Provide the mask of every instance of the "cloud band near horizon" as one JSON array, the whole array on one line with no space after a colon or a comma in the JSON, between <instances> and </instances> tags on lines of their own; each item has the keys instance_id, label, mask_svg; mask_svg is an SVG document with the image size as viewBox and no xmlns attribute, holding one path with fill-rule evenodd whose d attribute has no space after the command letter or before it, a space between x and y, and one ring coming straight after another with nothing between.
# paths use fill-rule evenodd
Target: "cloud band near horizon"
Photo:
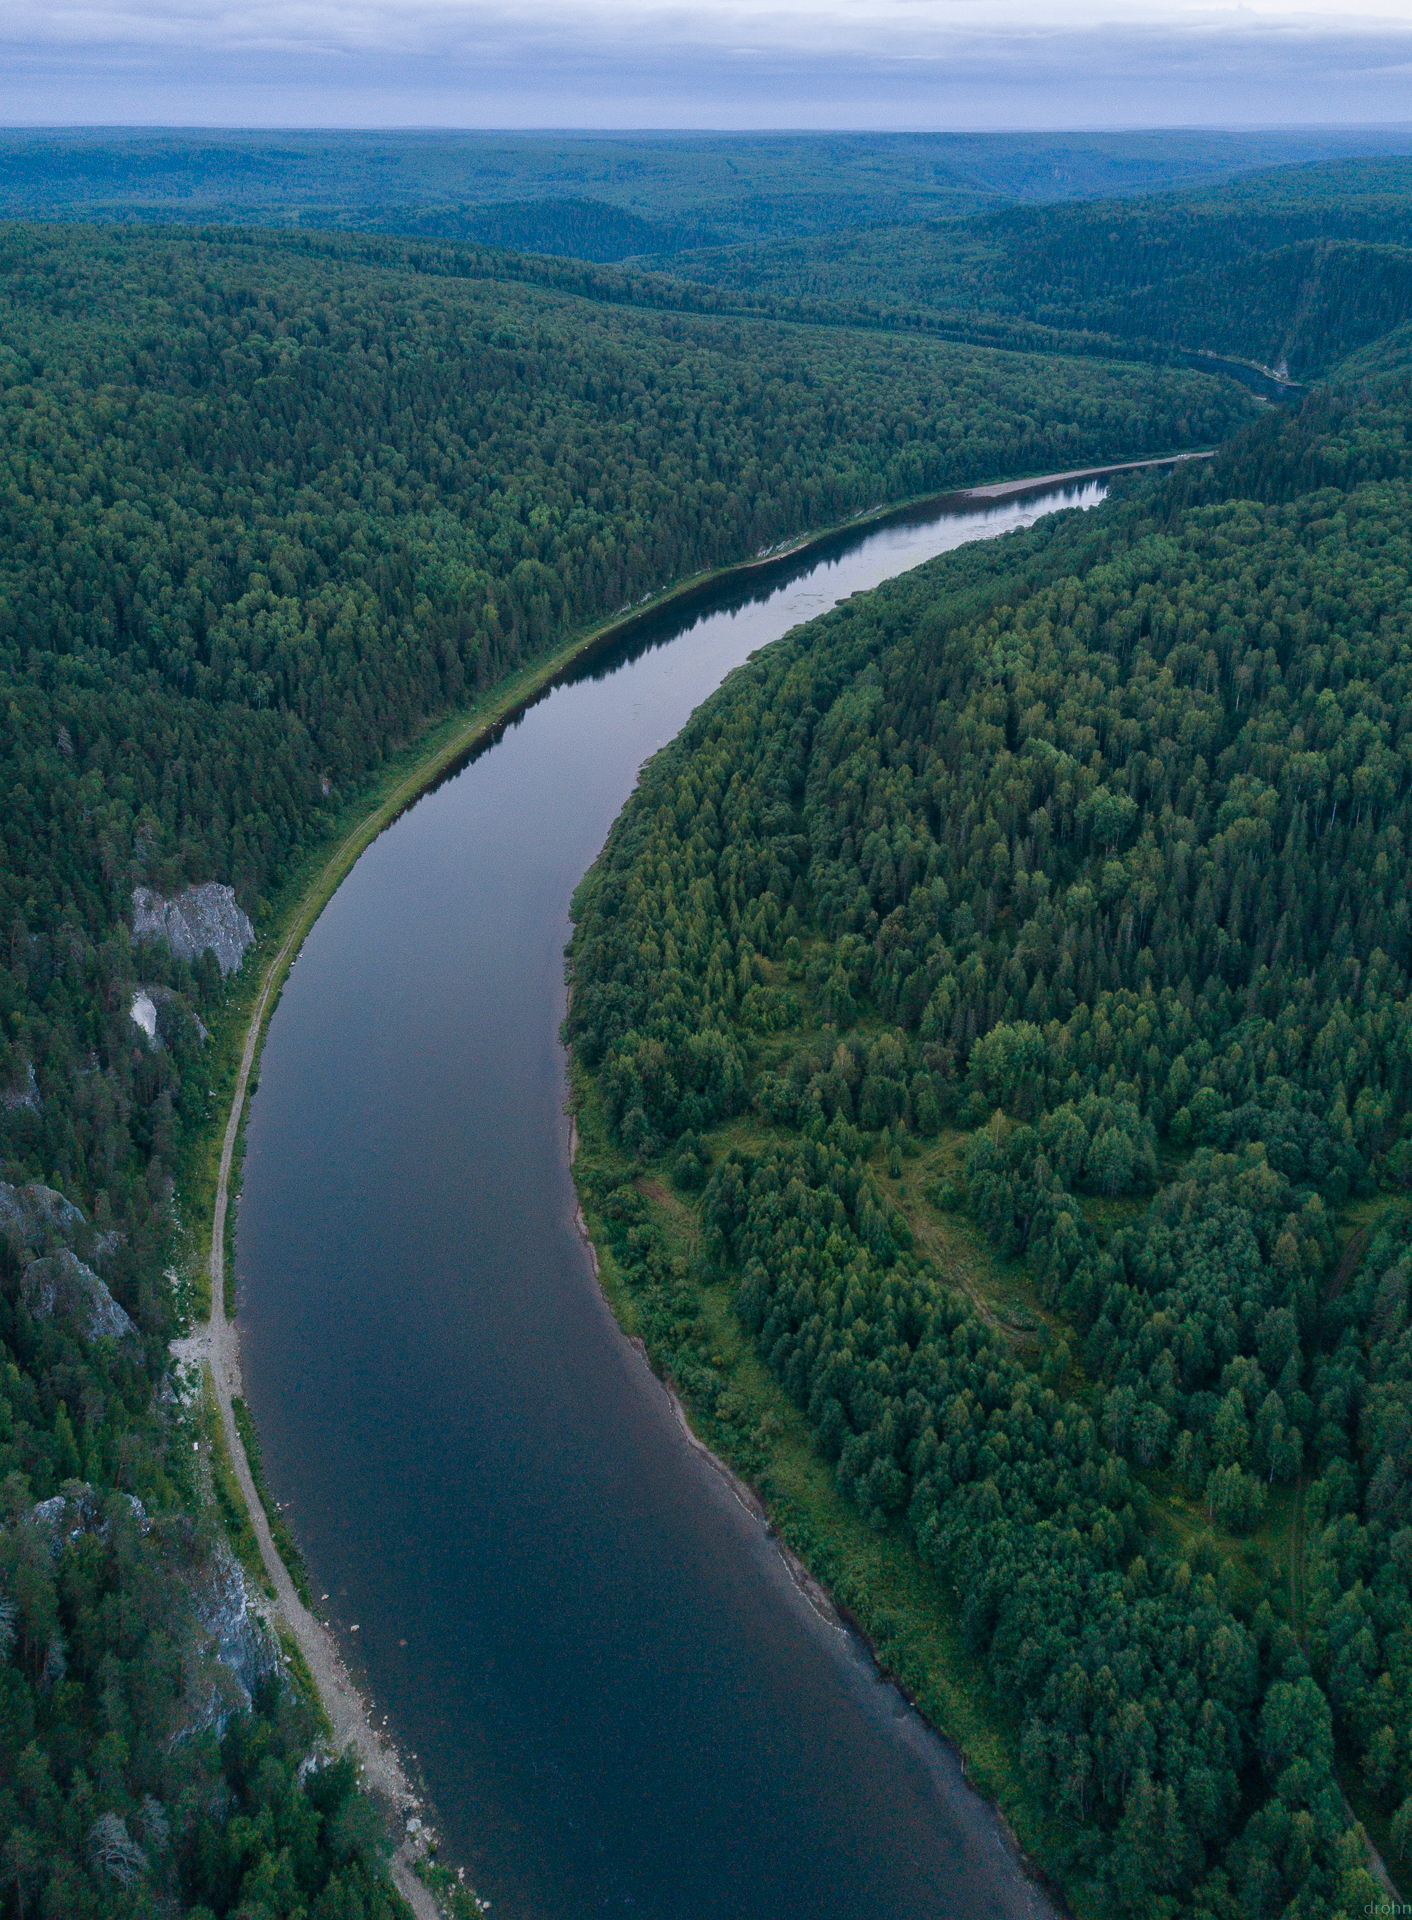
<instances>
[{"instance_id":1,"label":"cloud band near horizon","mask_svg":"<svg viewBox=\"0 0 1412 1920\"><path fill-rule=\"evenodd\" d=\"M1412 18L1225 10L1128 14L1116 23L1072 7L989 8L962 0L860 11L857 5L745 15L733 8L518 9L412 0L333 7L312 0L227 6L223 0L154 0L151 5L62 3L39 16L16 0L0 0L0 119L9 125L410 126L525 128L938 128L1282 125L1412 121Z\"/></svg>"}]
</instances>

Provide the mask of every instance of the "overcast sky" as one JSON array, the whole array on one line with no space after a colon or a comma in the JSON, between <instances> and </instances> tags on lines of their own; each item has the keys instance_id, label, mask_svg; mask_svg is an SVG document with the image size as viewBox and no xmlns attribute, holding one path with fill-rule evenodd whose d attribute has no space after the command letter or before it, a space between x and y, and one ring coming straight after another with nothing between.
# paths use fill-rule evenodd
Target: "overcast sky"
<instances>
[{"instance_id":1,"label":"overcast sky","mask_svg":"<svg viewBox=\"0 0 1412 1920\"><path fill-rule=\"evenodd\" d=\"M1252 5L1106 3L1102 0L769 0L759 9L717 0L560 5L547 0L37 0L0 0L0 120L10 124L95 124L659 128L1051 128L1412 121L1412 0L1365 0L1341 8L1327 0L1258 0Z\"/></svg>"}]
</instances>

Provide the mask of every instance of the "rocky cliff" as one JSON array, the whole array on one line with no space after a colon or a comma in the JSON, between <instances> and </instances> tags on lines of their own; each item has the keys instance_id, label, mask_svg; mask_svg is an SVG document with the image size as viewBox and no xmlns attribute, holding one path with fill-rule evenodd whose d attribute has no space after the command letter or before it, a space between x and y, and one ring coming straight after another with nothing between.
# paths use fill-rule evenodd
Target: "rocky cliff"
<instances>
[{"instance_id":1,"label":"rocky cliff","mask_svg":"<svg viewBox=\"0 0 1412 1920\"><path fill-rule=\"evenodd\" d=\"M208 949L213 952L224 975L237 969L254 938L253 924L237 904L233 888L212 882L188 888L168 899L142 886L133 890L133 939L163 938L177 957L193 961Z\"/></svg>"},{"instance_id":2,"label":"rocky cliff","mask_svg":"<svg viewBox=\"0 0 1412 1920\"><path fill-rule=\"evenodd\" d=\"M106 1284L67 1247L53 1255L31 1262L24 1271L21 1286L25 1306L35 1320L58 1315L71 1320L83 1339L118 1338L138 1332L132 1320L114 1298Z\"/></svg>"}]
</instances>

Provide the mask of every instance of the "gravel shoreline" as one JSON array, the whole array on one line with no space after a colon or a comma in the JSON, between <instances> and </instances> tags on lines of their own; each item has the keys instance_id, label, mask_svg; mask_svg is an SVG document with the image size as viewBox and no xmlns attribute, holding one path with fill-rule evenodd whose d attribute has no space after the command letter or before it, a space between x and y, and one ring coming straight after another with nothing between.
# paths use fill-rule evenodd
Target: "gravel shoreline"
<instances>
[{"instance_id":1,"label":"gravel shoreline","mask_svg":"<svg viewBox=\"0 0 1412 1920\"><path fill-rule=\"evenodd\" d=\"M265 1568L275 1591L278 1614L299 1648L331 1726L335 1750L355 1753L367 1788L391 1810L405 1835L389 1862L393 1881L418 1920L440 1920L438 1905L415 1872L415 1862L426 1853L426 1830L407 1834L406 1823L419 1815L422 1805L396 1748L375 1728L368 1705L356 1689L331 1631L302 1603L275 1544L234 1417L232 1400L243 1393L238 1328L225 1314L225 1237L231 1169L249 1084L270 996L296 939L293 930L267 970L249 1022L222 1148L213 1215L209 1273L211 1307L209 1321L172 1347L176 1361L208 1368L227 1452L247 1507Z\"/></svg>"}]
</instances>

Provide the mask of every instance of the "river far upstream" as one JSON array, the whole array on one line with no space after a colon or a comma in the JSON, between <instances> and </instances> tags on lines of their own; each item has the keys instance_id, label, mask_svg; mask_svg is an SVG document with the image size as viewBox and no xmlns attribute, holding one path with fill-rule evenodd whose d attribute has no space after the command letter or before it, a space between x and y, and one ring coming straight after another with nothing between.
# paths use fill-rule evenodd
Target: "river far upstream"
<instances>
[{"instance_id":1,"label":"river far upstream","mask_svg":"<svg viewBox=\"0 0 1412 1920\"><path fill-rule=\"evenodd\" d=\"M876 1672L865 1647L810 1605L763 1525L683 1432L668 1397L607 1310L575 1221L561 1024L569 900L649 758L735 666L797 624L942 552L1102 498L1094 479L1010 497L949 502L858 531L657 617L572 672L370 845L309 934L270 1026L248 1123L237 1241L240 1337L247 1396L261 1435L266 1476L306 1557L314 1598L366 1694L425 1783L445 1845L501 1920L998 1920L1051 1914L949 1750Z\"/></svg>"}]
</instances>

